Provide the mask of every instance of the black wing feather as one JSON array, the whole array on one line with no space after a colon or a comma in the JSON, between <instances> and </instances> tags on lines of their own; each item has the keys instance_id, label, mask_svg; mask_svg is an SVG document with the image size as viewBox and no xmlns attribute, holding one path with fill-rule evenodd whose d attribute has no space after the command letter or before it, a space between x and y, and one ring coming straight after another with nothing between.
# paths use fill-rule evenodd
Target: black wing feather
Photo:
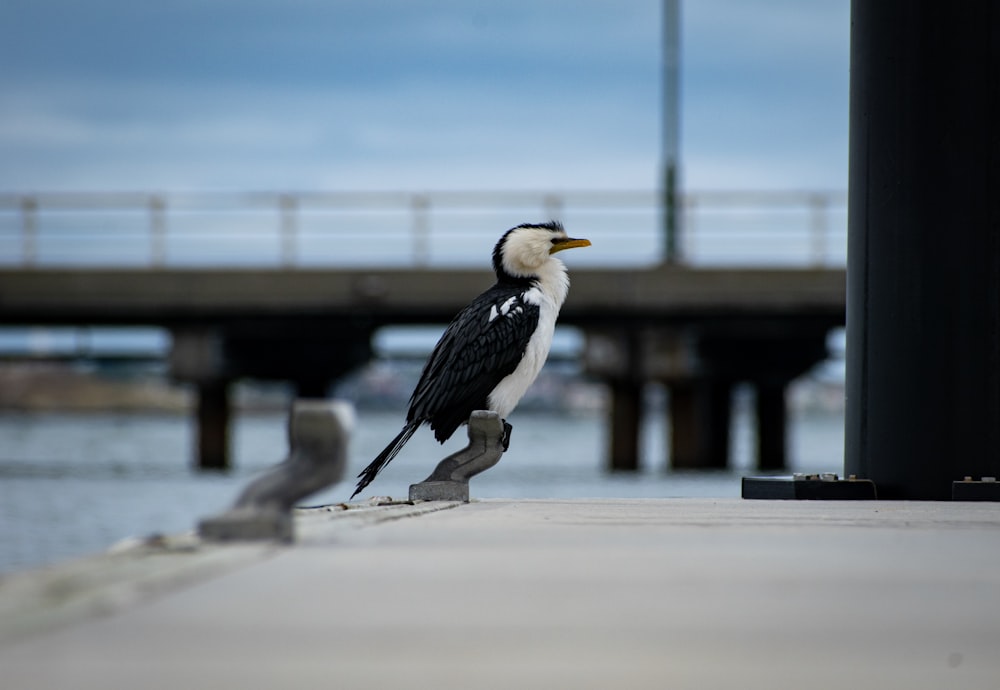
<instances>
[{"instance_id":1,"label":"black wing feather","mask_svg":"<svg viewBox=\"0 0 1000 690\"><path fill-rule=\"evenodd\" d=\"M538 324L539 308L524 299L525 287L502 286L498 284L478 297L456 317L448 327L432 353L410 400L407 422L429 422L438 441L443 442L477 409L486 409L488 395L502 379L514 371L523 356L528 343ZM498 314L491 320L491 314L495 309ZM505 313L499 313L506 303Z\"/></svg>"}]
</instances>

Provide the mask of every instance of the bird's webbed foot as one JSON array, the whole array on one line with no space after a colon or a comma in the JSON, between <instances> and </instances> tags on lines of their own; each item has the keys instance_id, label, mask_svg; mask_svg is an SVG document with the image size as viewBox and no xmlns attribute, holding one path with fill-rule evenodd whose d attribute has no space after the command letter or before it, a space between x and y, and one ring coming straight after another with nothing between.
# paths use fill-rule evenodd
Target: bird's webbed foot
<instances>
[{"instance_id":1,"label":"bird's webbed foot","mask_svg":"<svg viewBox=\"0 0 1000 690\"><path fill-rule=\"evenodd\" d=\"M510 440L512 429L512 425L505 420L501 420L503 421L504 433L501 441L504 453L509 449Z\"/></svg>"}]
</instances>

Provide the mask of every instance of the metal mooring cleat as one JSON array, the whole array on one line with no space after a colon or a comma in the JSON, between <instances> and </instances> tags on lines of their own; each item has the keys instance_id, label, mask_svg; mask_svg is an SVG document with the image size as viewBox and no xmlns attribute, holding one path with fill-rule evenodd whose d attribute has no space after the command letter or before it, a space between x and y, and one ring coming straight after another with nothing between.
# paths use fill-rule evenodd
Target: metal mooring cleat
<instances>
[{"instance_id":1,"label":"metal mooring cleat","mask_svg":"<svg viewBox=\"0 0 1000 690\"><path fill-rule=\"evenodd\" d=\"M419 483L410 486L409 497L410 501L419 500L469 501L469 479L495 465L505 451L509 442L511 426L500 418L495 411L477 410L471 414L468 425L469 444L466 448L443 459L428 478Z\"/></svg>"},{"instance_id":2,"label":"metal mooring cleat","mask_svg":"<svg viewBox=\"0 0 1000 690\"><path fill-rule=\"evenodd\" d=\"M199 534L205 540L274 540L290 542L294 540L294 520L291 509L303 498L338 482L343 476L347 463L347 447L353 416L352 410L346 403L321 400L296 400L289 418L289 454L287 458L250 483L243 491L231 509L219 515L202 520L199 524Z\"/></svg>"}]
</instances>

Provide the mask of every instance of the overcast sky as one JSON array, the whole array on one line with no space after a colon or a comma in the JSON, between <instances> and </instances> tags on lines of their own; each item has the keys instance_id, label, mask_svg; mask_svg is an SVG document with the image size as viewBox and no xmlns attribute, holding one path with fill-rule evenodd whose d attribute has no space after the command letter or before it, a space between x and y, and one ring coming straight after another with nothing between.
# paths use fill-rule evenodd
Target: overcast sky
<instances>
[{"instance_id":1,"label":"overcast sky","mask_svg":"<svg viewBox=\"0 0 1000 690\"><path fill-rule=\"evenodd\" d=\"M0 191L137 189L142 190L234 189L651 188L657 184L660 146L661 9L659 0L507 0L490 4L441 0L173 0L157 3L128 0L4 0L0 20ZM682 6L682 154L685 185L689 188L846 188L849 15L848 0L696 0Z\"/></svg>"}]
</instances>

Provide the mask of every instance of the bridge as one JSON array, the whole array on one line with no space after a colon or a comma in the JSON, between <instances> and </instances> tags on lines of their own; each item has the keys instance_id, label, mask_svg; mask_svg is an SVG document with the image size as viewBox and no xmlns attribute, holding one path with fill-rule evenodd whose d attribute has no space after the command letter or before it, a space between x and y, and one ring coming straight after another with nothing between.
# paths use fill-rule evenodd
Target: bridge
<instances>
[{"instance_id":1,"label":"bridge","mask_svg":"<svg viewBox=\"0 0 1000 690\"><path fill-rule=\"evenodd\" d=\"M643 384L660 381L670 389L671 465L676 468L724 468L729 456L730 394L736 382L751 382L756 392L759 467L784 468L787 384L826 357L826 335L845 321L845 198L836 192L692 193L683 197L681 260L663 263L656 192L581 192L296 194L61 194L0 196L0 325L141 325L167 328L173 338L168 360L172 377L197 385L199 466L226 467L228 460L229 383L242 377L293 381L302 396L323 395L331 383L372 358L371 337L381 327L398 324L445 324L476 293L492 284L487 257L500 231L525 220L559 218L576 234L591 238L594 248L569 256L573 286L559 322L578 327L584 333L583 369L607 382L611 395L608 467L621 470L636 469Z\"/></svg>"}]
</instances>

